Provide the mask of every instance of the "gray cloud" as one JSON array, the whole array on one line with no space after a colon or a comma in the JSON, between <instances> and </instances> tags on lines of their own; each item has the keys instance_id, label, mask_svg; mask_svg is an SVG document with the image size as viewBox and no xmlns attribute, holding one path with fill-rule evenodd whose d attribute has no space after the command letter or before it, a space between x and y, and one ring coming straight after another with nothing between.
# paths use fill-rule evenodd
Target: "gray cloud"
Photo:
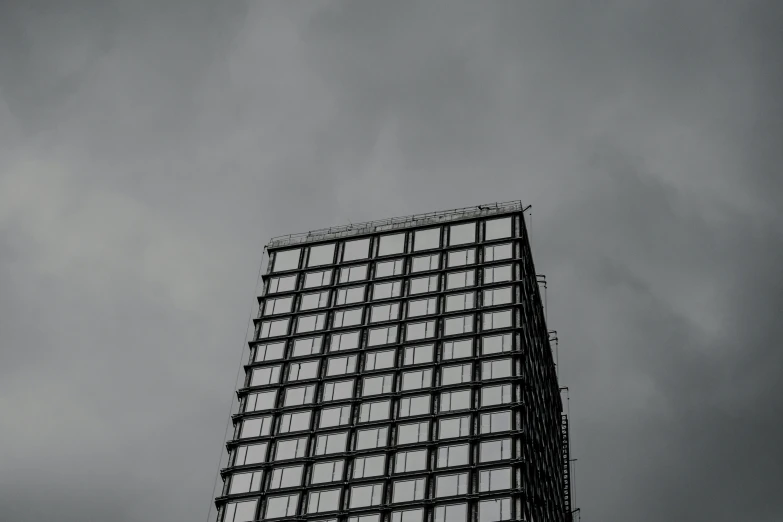
<instances>
[{"instance_id":1,"label":"gray cloud","mask_svg":"<svg viewBox=\"0 0 783 522\"><path fill-rule=\"evenodd\" d=\"M783 488L781 376L781 241L783 78L779 70L781 9L770 2L536 2L234 2L217 7L204 2L6 2L0 5L0 423L0 510L14 520L204 520L262 249L268 237L331 225L515 198L533 205L532 235L537 270L547 274L550 327L559 330L561 377L570 386L578 504L588 520L780 520L775 494Z\"/></svg>"}]
</instances>

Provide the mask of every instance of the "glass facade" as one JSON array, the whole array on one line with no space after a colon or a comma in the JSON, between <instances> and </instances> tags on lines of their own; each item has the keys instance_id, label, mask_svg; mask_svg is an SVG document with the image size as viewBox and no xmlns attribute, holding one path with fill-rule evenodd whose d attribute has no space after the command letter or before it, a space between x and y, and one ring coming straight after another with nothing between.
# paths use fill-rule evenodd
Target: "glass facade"
<instances>
[{"instance_id":1,"label":"glass facade","mask_svg":"<svg viewBox=\"0 0 783 522\"><path fill-rule=\"evenodd\" d=\"M228 465L221 473L225 485L217 502L219 522L239 522L293 518L333 522L451 522L552 521L567 520L564 507L560 396L521 207L510 207L488 215L467 216L436 225L412 222L391 230L374 229L342 238L280 242L268 247L269 259L244 381L230 442Z\"/></svg>"}]
</instances>

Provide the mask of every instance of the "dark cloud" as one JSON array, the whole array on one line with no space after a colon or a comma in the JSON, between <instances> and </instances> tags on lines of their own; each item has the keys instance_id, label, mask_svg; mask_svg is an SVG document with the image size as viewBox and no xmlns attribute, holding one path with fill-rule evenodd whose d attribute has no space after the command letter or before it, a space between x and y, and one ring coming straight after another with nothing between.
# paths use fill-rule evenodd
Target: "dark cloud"
<instances>
[{"instance_id":1,"label":"dark cloud","mask_svg":"<svg viewBox=\"0 0 783 522\"><path fill-rule=\"evenodd\" d=\"M533 203L532 234L537 270L547 274L550 327L559 330L562 379L570 386L577 501L587 520L779 520L783 514L774 501L783 487L782 423L781 338L782 192L781 9L773 2L458 2L275 2L217 5L201 2L3 2L0 13L0 419L0 509L11 520L205 520L263 243L271 236L331 225L509 199Z\"/></svg>"}]
</instances>

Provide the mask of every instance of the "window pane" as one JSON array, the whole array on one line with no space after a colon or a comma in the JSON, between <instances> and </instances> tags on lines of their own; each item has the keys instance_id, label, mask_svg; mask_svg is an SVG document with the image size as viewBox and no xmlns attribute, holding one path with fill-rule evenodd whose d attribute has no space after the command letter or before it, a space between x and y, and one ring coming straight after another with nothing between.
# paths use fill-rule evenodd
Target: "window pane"
<instances>
[{"instance_id":1,"label":"window pane","mask_svg":"<svg viewBox=\"0 0 783 522\"><path fill-rule=\"evenodd\" d=\"M416 478L418 479L404 480L398 480L393 483L392 494L392 503L407 502L422 500L426 495L426 480L423 478Z\"/></svg>"},{"instance_id":2,"label":"window pane","mask_svg":"<svg viewBox=\"0 0 783 522\"><path fill-rule=\"evenodd\" d=\"M371 321L372 323L384 321L395 320L399 318L399 303L388 303L385 304L373 306L371 310Z\"/></svg>"},{"instance_id":3,"label":"window pane","mask_svg":"<svg viewBox=\"0 0 783 522\"><path fill-rule=\"evenodd\" d=\"M366 285L360 285L351 287L341 288L337 290L336 305L343 305L356 303L364 301L364 298Z\"/></svg>"},{"instance_id":4,"label":"window pane","mask_svg":"<svg viewBox=\"0 0 783 522\"><path fill-rule=\"evenodd\" d=\"M371 428L357 431L356 444L356 450L371 449L385 447L388 434L388 428L384 427L380 428Z\"/></svg>"},{"instance_id":5,"label":"window pane","mask_svg":"<svg viewBox=\"0 0 783 522\"><path fill-rule=\"evenodd\" d=\"M362 396L368 396L386 393L391 393L393 390L393 375L389 374L380 376L366 377L363 379Z\"/></svg>"},{"instance_id":6,"label":"window pane","mask_svg":"<svg viewBox=\"0 0 783 522\"><path fill-rule=\"evenodd\" d=\"M331 433L318 435L316 441L316 446L315 455L324 455L336 453L341 453L346 451L346 447L348 435L347 432L341 432L337 433Z\"/></svg>"},{"instance_id":7,"label":"window pane","mask_svg":"<svg viewBox=\"0 0 783 522\"><path fill-rule=\"evenodd\" d=\"M245 400L245 412L261 411L266 410L273 409L275 406L277 390L269 391L248 394Z\"/></svg>"},{"instance_id":8,"label":"window pane","mask_svg":"<svg viewBox=\"0 0 783 522\"><path fill-rule=\"evenodd\" d=\"M254 500L238 502L226 504L225 508L223 522L248 522L256 519L255 514L257 507L257 500Z\"/></svg>"},{"instance_id":9,"label":"window pane","mask_svg":"<svg viewBox=\"0 0 783 522\"><path fill-rule=\"evenodd\" d=\"M340 269L340 283L347 283L357 281L361 281L367 279L367 271L368 265L365 264L361 265L357 265L348 267L344 267Z\"/></svg>"},{"instance_id":10,"label":"window pane","mask_svg":"<svg viewBox=\"0 0 783 522\"><path fill-rule=\"evenodd\" d=\"M382 476L385 472L385 455L373 455L375 456L357 457L354 462L353 478L366 478L376 476Z\"/></svg>"},{"instance_id":11,"label":"window pane","mask_svg":"<svg viewBox=\"0 0 783 522\"><path fill-rule=\"evenodd\" d=\"M285 433L299 431L309 430L310 428L311 411L307 409L307 411L288 413L282 415L280 419L280 424L279 433Z\"/></svg>"},{"instance_id":12,"label":"window pane","mask_svg":"<svg viewBox=\"0 0 783 522\"><path fill-rule=\"evenodd\" d=\"M312 476L311 483L316 484L339 481L342 480L344 465L344 460L337 460L335 461L319 461L314 464L312 470Z\"/></svg>"},{"instance_id":13,"label":"window pane","mask_svg":"<svg viewBox=\"0 0 783 522\"><path fill-rule=\"evenodd\" d=\"M400 399L400 413L399 415L401 418L411 416L429 414L430 410L431 399L429 395L418 395L416 396L406 396Z\"/></svg>"},{"instance_id":14,"label":"window pane","mask_svg":"<svg viewBox=\"0 0 783 522\"><path fill-rule=\"evenodd\" d=\"M299 495L297 494L293 494L289 495L273 497L268 497L266 504L265 518L274 518L292 516L296 514Z\"/></svg>"},{"instance_id":15,"label":"window pane","mask_svg":"<svg viewBox=\"0 0 783 522\"><path fill-rule=\"evenodd\" d=\"M353 397L353 392L354 382L352 378L351 380L339 381L331 381L324 384L323 400L324 402L348 399Z\"/></svg>"},{"instance_id":16,"label":"window pane","mask_svg":"<svg viewBox=\"0 0 783 522\"><path fill-rule=\"evenodd\" d=\"M439 268L439 264L440 254L430 254L432 255L419 256L412 258L411 272L413 273L432 270L436 270Z\"/></svg>"},{"instance_id":17,"label":"window pane","mask_svg":"<svg viewBox=\"0 0 783 522\"><path fill-rule=\"evenodd\" d=\"M429 228L431 229L417 230L414 233L414 251L419 251L428 249L437 248L440 246L440 228Z\"/></svg>"},{"instance_id":18,"label":"window pane","mask_svg":"<svg viewBox=\"0 0 783 522\"><path fill-rule=\"evenodd\" d=\"M281 342L258 345L256 347L255 358L255 362L269 361L282 359L284 354L285 342Z\"/></svg>"},{"instance_id":19,"label":"window pane","mask_svg":"<svg viewBox=\"0 0 783 522\"><path fill-rule=\"evenodd\" d=\"M274 272L278 272L282 271L295 269L299 267L299 262L301 250L300 248L295 249L279 251L275 253L274 266Z\"/></svg>"},{"instance_id":20,"label":"window pane","mask_svg":"<svg viewBox=\"0 0 783 522\"><path fill-rule=\"evenodd\" d=\"M292 275L288 276L277 277L270 279L268 293L270 294L288 292L295 290L296 286L297 279L297 275Z\"/></svg>"},{"instance_id":21,"label":"window pane","mask_svg":"<svg viewBox=\"0 0 783 522\"><path fill-rule=\"evenodd\" d=\"M412 365L433 362L433 344L427 344L425 345L420 345L405 348L404 363L406 365Z\"/></svg>"},{"instance_id":22,"label":"window pane","mask_svg":"<svg viewBox=\"0 0 783 522\"><path fill-rule=\"evenodd\" d=\"M347 374L355 371L357 355L349 355L351 356L333 357L328 359L326 375L328 377Z\"/></svg>"},{"instance_id":23,"label":"window pane","mask_svg":"<svg viewBox=\"0 0 783 522\"><path fill-rule=\"evenodd\" d=\"M482 362L482 379L493 379L510 377L512 374L513 364L511 359L499 359L495 360Z\"/></svg>"},{"instance_id":24,"label":"window pane","mask_svg":"<svg viewBox=\"0 0 783 522\"><path fill-rule=\"evenodd\" d=\"M317 337L299 338L294 341L292 353L292 357L298 357L322 353L321 352L321 348L323 339L323 335Z\"/></svg>"},{"instance_id":25,"label":"window pane","mask_svg":"<svg viewBox=\"0 0 783 522\"><path fill-rule=\"evenodd\" d=\"M378 255L381 256L404 253L405 239L405 232L396 234L381 236L378 251Z\"/></svg>"},{"instance_id":26,"label":"window pane","mask_svg":"<svg viewBox=\"0 0 783 522\"><path fill-rule=\"evenodd\" d=\"M415 340L434 337L435 333L435 321L425 321L427 322L409 323L406 328L406 341Z\"/></svg>"},{"instance_id":27,"label":"window pane","mask_svg":"<svg viewBox=\"0 0 783 522\"><path fill-rule=\"evenodd\" d=\"M274 384L279 382L281 366L270 366L268 367L254 368L251 373L249 385L250 387Z\"/></svg>"},{"instance_id":28,"label":"window pane","mask_svg":"<svg viewBox=\"0 0 783 522\"><path fill-rule=\"evenodd\" d=\"M276 443L276 447L274 460L276 461L285 460L304 457L306 450L308 437L300 437L300 438L281 440Z\"/></svg>"},{"instance_id":29,"label":"window pane","mask_svg":"<svg viewBox=\"0 0 783 522\"><path fill-rule=\"evenodd\" d=\"M483 293L483 306L494 306L506 304L510 304L513 300L512 295L512 287L499 288L501 289L485 290Z\"/></svg>"},{"instance_id":30,"label":"window pane","mask_svg":"<svg viewBox=\"0 0 783 522\"><path fill-rule=\"evenodd\" d=\"M448 253L448 268L469 265L475 263L475 249L466 249L468 250L453 251Z\"/></svg>"},{"instance_id":31,"label":"window pane","mask_svg":"<svg viewBox=\"0 0 783 522\"><path fill-rule=\"evenodd\" d=\"M486 284L504 282L513 280L512 267L511 265L503 265L505 266L491 267L484 268L484 283Z\"/></svg>"},{"instance_id":32,"label":"window pane","mask_svg":"<svg viewBox=\"0 0 783 522\"><path fill-rule=\"evenodd\" d=\"M335 311L333 315L333 327L337 328L340 327L346 327L360 325L362 324L363 312L363 308L360 307L351 309Z\"/></svg>"},{"instance_id":33,"label":"window pane","mask_svg":"<svg viewBox=\"0 0 783 522\"><path fill-rule=\"evenodd\" d=\"M468 444L462 444L458 445L444 446L438 448L437 464L439 468L444 467L449 467L465 465L469 464L469 460L470 448Z\"/></svg>"},{"instance_id":34,"label":"window pane","mask_svg":"<svg viewBox=\"0 0 783 522\"><path fill-rule=\"evenodd\" d=\"M288 297L274 298L266 299L264 307L264 315L275 315L288 313L292 310L293 296Z\"/></svg>"},{"instance_id":35,"label":"window pane","mask_svg":"<svg viewBox=\"0 0 783 522\"><path fill-rule=\"evenodd\" d=\"M513 519L512 518L511 511L511 498L502 498L498 499L494 499L484 500L479 502L478 516L479 516L478 522L499 522Z\"/></svg>"},{"instance_id":36,"label":"window pane","mask_svg":"<svg viewBox=\"0 0 783 522\"><path fill-rule=\"evenodd\" d=\"M504 384L499 386L495 386L483 387L481 391L481 407L487 406L510 403L512 399L512 388L511 384Z\"/></svg>"},{"instance_id":37,"label":"window pane","mask_svg":"<svg viewBox=\"0 0 783 522\"><path fill-rule=\"evenodd\" d=\"M414 509L393 511L391 514L391 522L423 522L424 518L424 512L423 508L418 508Z\"/></svg>"},{"instance_id":38,"label":"window pane","mask_svg":"<svg viewBox=\"0 0 783 522\"><path fill-rule=\"evenodd\" d=\"M511 218L509 217L496 219L485 221L485 241L489 241L502 238L511 237Z\"/></svg>"},{"instance_id":39,"label":"window pane","mask_svg":"<svg viewBox=\"0 0 783 522\"><path fill-rule=\"evenodd\" d=\"M435 508L434 522L467 522L467 504L460 504L440 505Z\"/></svg>"},{"instance_id":40,"label":"window pane","mask_svg":"<svg viewBox=\"0 0 783 522\"><path fill-rule=\"evenodd\" d=\"M507 328L512 326L512 314L510 310L501 310L503 311L491 312L487 312L483 314L483 329L487 330L503 328Z\"/></svg>"},{"instance_id":41,"label":"window pane","mask_svg":"<svg viewBox=\"0 0 783 522\"><path fill-rule=\"evenodd\" d=\"M310 272L305 274L304 288L311 288L329 285L331 281L332 270L324 270L322 271L314 272Z\"/></svg>"},{"instance_id":42,"label":"window pane","mask_svg":"<svg viewBox=\"0 0 783 522\"><path fill-rule=\"evenodd\" d=\"M349 261L365 259L369 257L370 238L362 239L351 241L346 241L344 244L343 261Z\"/></svg>"},{"instance_id":43,"label":"window pane","mask_svg":"<svg viewBox=\"0 0 783 522\"><path fill-rule=\"evenodd\" d=\"M445 439L470 435L470 416L453 417L439 420L438 434L441 440Z\"/></svg>"},{"instance_id":44,"label":"window pane","mask_svg":"<svg viewBox=\"0 0 783 522\"><path fill-rule=\"evenodd\" d=\"M264 338L287 335L288 331L289 319L281 319L262 322L259 329L259 338Z\"/></svg>"},{"instance_id":45,"label":"window pane","mask_svg":"<svg viewBox=\"0 0 783 522\"><path fill-rule=\"evenodd\" d=\"M300 466L293 466L273 469L269 489L275 489L293 487L301 485L302 478L303 466L299 465Z\"/></svg>"},{"instance_id":46,"label":"window pane","mask_svg":"<svg viewBox=\"0 0 783 522\"><path fill-rule=\"evenodd\" d=\"M228 494L238 494L247 493L255 491L260 491L261 487L262 471L255 471L257 472L239 473L233 474L230 478L230 485Z\"/></svg>"},{"instance_id":47,"label":"window pane","mask_svg":"<svg viewBox=\"0 0 783 522\"><path fill-rule=\"evenodd\" d=\"M368 346L375 346L392 343L396 342L397 334L397 325L386 327L371 329L368 336Z\"/></svg>"},{"instance_id":48,"label":"window pane","mask_svg":"<svg viewBox=\"0 0 783 522\"><path fill-rule=\"evenodd\" d=\"M411 279L410 282L409 295L415 295L423 293L438 291L438 275L432 275Z\"/></svg>"},{"instance_id":49,"label":"window pane","mask_svg":"<svg viewBox=\"0 0 783 522\"><path fill-rule=\"evenodd\" d=\"M436 497L443 497L448 496L463 495L467 494L468 484L468 473L458 473L460 474L442 475L436 477Z\"/></svg>"},{"instance_id":50,"label":"window pane","mask_svg":"<svg viewBox=\"0 0 783 522\"><path fill-rule=\"evenodd\" d=\"M513 258L513 256L511 243L505 243L505 244L489 246L484 247L484 262L490 262Z\"/></svg>"},{"instance_id":51,"label":"window pane","mask_svg":"<svg viewBox=\"0 0 783 522\"><path fill-rule=\"evenodd\" d=\"M350 499L349 508L356 508L380 505L382 501L383 491L383 484L369 484L371 485L353 486L350 490Z\"/></svg>"},{"instance_id":52,"label":"window pane","mask_svg":"<svg viewBox=\"0 0 783 522\"><path fill-rule=\"evenodd\" d=\"M510 351L512 350L512 336L509 332L509 334L496 335L492 336L486 336L482 338L482 354L487 355L495 353L500 353Z\"/></svg>"},{"instance_id":53,"label":"window pane","mask_svg":"<svg viewBox=\"0 0 783 522\"><path fill-rule=\"evenodd\" d=\"M426 420L422 422L399 425L397 429L397 444L407 444L427 441L429 436L429 424Z\"/></svg>"},{"instance_id":54,"label":"window pane","mask_svg":"<svg viewBox=\"0 0 783 522\"><path fill-rule=\"evenodd\" d=\"M286 389L284 406L290 406L308 404L312 403L314 393L315 385L307 385L298 387L288 388Z\"/></svg>"},{"instance_id":55,"label":"window pane","mask_svg":"<svg viewBox=\"0 0 783 522\"><path fill-rule=\"evenodd\" d=\"M448 290L473 286L475 282L475 270L466 270L468 271L452 272L447 274L447 281L446 288Z\"/></svg>"},{"instance_id":56,"label":"window pane","mask_svg":"<svg viewBox=\"0 0 783 522\"><path fill-rule=\"evenodd\" d=\"M343 351L359 348L360 334L359 330L350 332L334 333L331 337L330 352Z\"/></svg>"},{"instance_id":57,"label":"window pane","mask_svg":"<svg viewBox=\"0 0 783 522\"><path fill-rule=\"evenodd\" d=\"M482 434L506 431L512 429L511 415L511 411L502 411L500 412L486 413L481 415L481 432Z\"/></svg>"},{"instance_id":58,"label":"window pane","mask_svg":"<svg viewBox=\"0 0 783 522\"><path fill-rule=\"evenodd\" d=\"M441 385L447 385L463 383L471 381L471 372L472 366L469 362L468 364L446 366L441 369Z\"/></svg>"},{"instance_id":59,"label":"window pane","mask_svg":"<svg viewBox=\"0 0 783 522\"><path fill-rule=\"evenodd\" d=\"M326 408L321 411L319 426L321 428L333 427L350 424L351 420L351 406L347 405L331 408Z\"/></svg>"},{"instance_id":60,"label":"window pane","mask_svg":"<svg viewBox=\"0 0 783 522\"><path fill-rule=\"evenodd\" d=\"M443 359L446 360L456 359L468 357L472 357L473 353L473 343L472 339L461 339L463 340L447 341L443 342Z\"/></svg>"},{"instance_id":61,"label":"window pane","mask_svg":"<svg viewBox=\"0 0 783 522\"><path fill-rule=\"evenodd\" d=\"M468 292L466 293L453 294L446 296L446 303L445 307L447 312L466 310L474 308L475 304L475 292Z\"/></svg>"},{"instance_id":62,"label":"window pane","mask_svg":"<svg viewBox=\"0 0 783 522\"><path fill-rule=\"evenodd\" d=\"M322 245L311 247L308 262L308 267L320 266L333 263L334 261L335 244L328 244L326 245Z\"/></svg>"},{"instance_id":63,"label":"window pane","mask_svg":"<svg viewBox=\"0 0 783 522\"><path fill-rule=\"evenodd\" d=\"M408 318L415 317L437 313L437 297L432 297L430 298L421 299L408 302Z\"/></svg>"},{"instance_id":64,"label":"window pane","mask_svg":"<svg viewBox=\"0 0 783 522\"><path fill-rule=\"evenodd\" d=\"M388 281L390 282L378 283L373 284L373 300L385 299L400 296L402 284L401 281Z\"/></svg>"},{"instance_id":65,"label":"window pane","mask_svg":"<svg viewBox=\"0 0 783 522\"><path fill-rule=\"evenodd\" d=\"M295 381L299 380L312 379L318 376L319 364L319 360L312 360L310 361L292 362L289 366L289 372L288 381Z\"/></svg>"},{"instance_id":66,"label":"window pane","mask_svg":"<svg viewBox=\"0 0 783 522\"><path fill-rule=\"evenodd\" d=\"M317 513L321 512L334 511L339 509L339 505L341 489L337 488L337 489L310 491L308 499L308 513Z\"/></svg>"},{"instance_id":67,"label":"window pane","mask_svg":"<svg viewBox=\"0 0 783 522\"><path fill-rule=\"evenodd\" d=\"M300 304L300 311L322 308L327 307L329 303L329 291L322 291L320 292L316 292L303 295Z\"/></svg>"},{"instance_id":68,"label":"window pane","mask_svg":"<svg viewBox=\"0 0 783 522\"><path fill-rule=\"evenodd\" d=\"M402 375L402 383L401 387L402 391L414 390L431 387L432 377L432 369L423 369L421 370L417 370L405 372Z\"/></svg>"},{"instance_id":69,"label":"window pane","mask_svg":"<svg viewBox=\"0 0 783 522\"><path fill-rule=\"evenodd\" d=\"M474 243L476 239L476 227L475 223L465 223L467 224L454 225L450 226L449 241L450 246L465 244L470 243Z\"/></svg>"},{"instance_id":70,"label":"window pane","mask_svg":"<svg viewBox=\"0 0 783 522\"><path fill-rule=\"evenodd\" d=\"M442 392L440 396L440 412L447 412L471 408L471 395L470 390L457 390L459 391Z\"/></svg>"},{"instance_id":71,"label":"window pane","mask_svg":"<svg viewBox=\"0 0 783 522\"><path fill-rule=\"evenodd\" d=\"M269 435L271 431L272 417L257 417L245 419L242 422L239 438L248 438L252 437L265 436Z\"/></svg>"},{"instance_id":72,"label":"window pane","mask_svg":"<svg viewBox=\"0 0 783 522\"><path fill-rule=\"evenodd\" d=\"M233 466L239 466L266 462L267 443L261 443L259 444L238 446L234 452Z\"/></svg>"},{"instance_id":73,"label":"window pane","mask_svg":"<svg viewBox=\"0 0 783 522\"><path fill-rule=\"evenodd\" d=\"M398 452L395 458L395 465L394 472L398 473L418 471L422 471L427 469L427 464L428 460L427 455L427 450L418 450Z\"/></svg>"},{"instance_id":74,"label":"window pane","mask_svg":"<svg viewBox=\"0 0 783 522\"><path fill-rule=\"evenodd\" d=\"M296 332L299 333L305 333L324 329L326 314L320 314L298 316Z\"/></svg>"},{"instance_id":75,"label":"window pane","mask_svg":"<svg viewBox=\"0 0 783 522\"><path fill-rule=\"evenodd\" d=\"M473 315L467 315L463 316L451 317L444 320L444 335L455 335L469 333L473 331Z\"/></svg>"},{"instance_id":76,"label":"window pane","mask_svg":"<svg viewBox=\"0 0 783 522\"><path fill-rule=\"evenodd\" d=\"M383 351L379 351L366 353L365 358L365 370L376 370L395 367L395 350L385 350Z\"/></svg>"},{"instance_id":77,"label":"window pane","mask_svg":"<svg viewBox=\"0 0 783 522\"><path fill-rule=\"evenodd\" d=\"M377 278L394 276L395 275L401 275L403 272L403 259L397 259L395 260L385 261L376 263L375 277Z\"/></svg>"},{"instance_id":78,"label":"window pane","mask_svg":"<svg viewBox=\"0 0 783 522\"><path fill-rule=\"evenodd\" d=\"M486 470L481 470L479 473L479 488L480 492L494 491L498 490L509 489L511 486L511 469L506 467L507 468L501 468Z\"/></svg>"},{"instance_id":79,"label":"window pane","mask_svg":"<svg viewBox=\"0 0 783 522\"><path fill-rule=\"evenodd\" d=\"M511 458L511 439L507 438L481 442L479 456L481 462L488 462L509 459Z\"/></svg>"},{"instance_id":80,"label":"window pane","mask_svg":"<svg viewBox=\"0 0 783 522\"><path fill-rule=\"evenodd\" d=\"M390 416L390 403L389 399L384 401L378 401L360 404L359 422L368 422L388 420Z\"/></svg>"}]
</instances>

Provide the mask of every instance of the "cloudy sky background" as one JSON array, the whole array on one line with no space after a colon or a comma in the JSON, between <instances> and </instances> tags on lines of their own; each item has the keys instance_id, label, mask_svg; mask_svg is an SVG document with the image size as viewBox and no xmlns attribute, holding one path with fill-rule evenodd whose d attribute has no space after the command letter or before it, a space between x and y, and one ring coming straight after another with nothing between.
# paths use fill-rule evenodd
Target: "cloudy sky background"
<instances>
[{"instance_id":1,"label":"cloudy sky background","mask_svg":"<svg viewBox=\"0 0 783 522\"><path fill-rule=\"evenodd\" d=\"M783 521L783 381L783 277L783 197L782 10L777 1L428 1L266 2L144 1L46 2L0 1L0 512L8 522L110 520L120 522L205 521L264 242L271 236L358 221L514 199L533 205L532 239L537 272L547 274L550 328L559 330L562 380L571 390L576 499L586 521Z\"/></svg>"}]
</instances>

